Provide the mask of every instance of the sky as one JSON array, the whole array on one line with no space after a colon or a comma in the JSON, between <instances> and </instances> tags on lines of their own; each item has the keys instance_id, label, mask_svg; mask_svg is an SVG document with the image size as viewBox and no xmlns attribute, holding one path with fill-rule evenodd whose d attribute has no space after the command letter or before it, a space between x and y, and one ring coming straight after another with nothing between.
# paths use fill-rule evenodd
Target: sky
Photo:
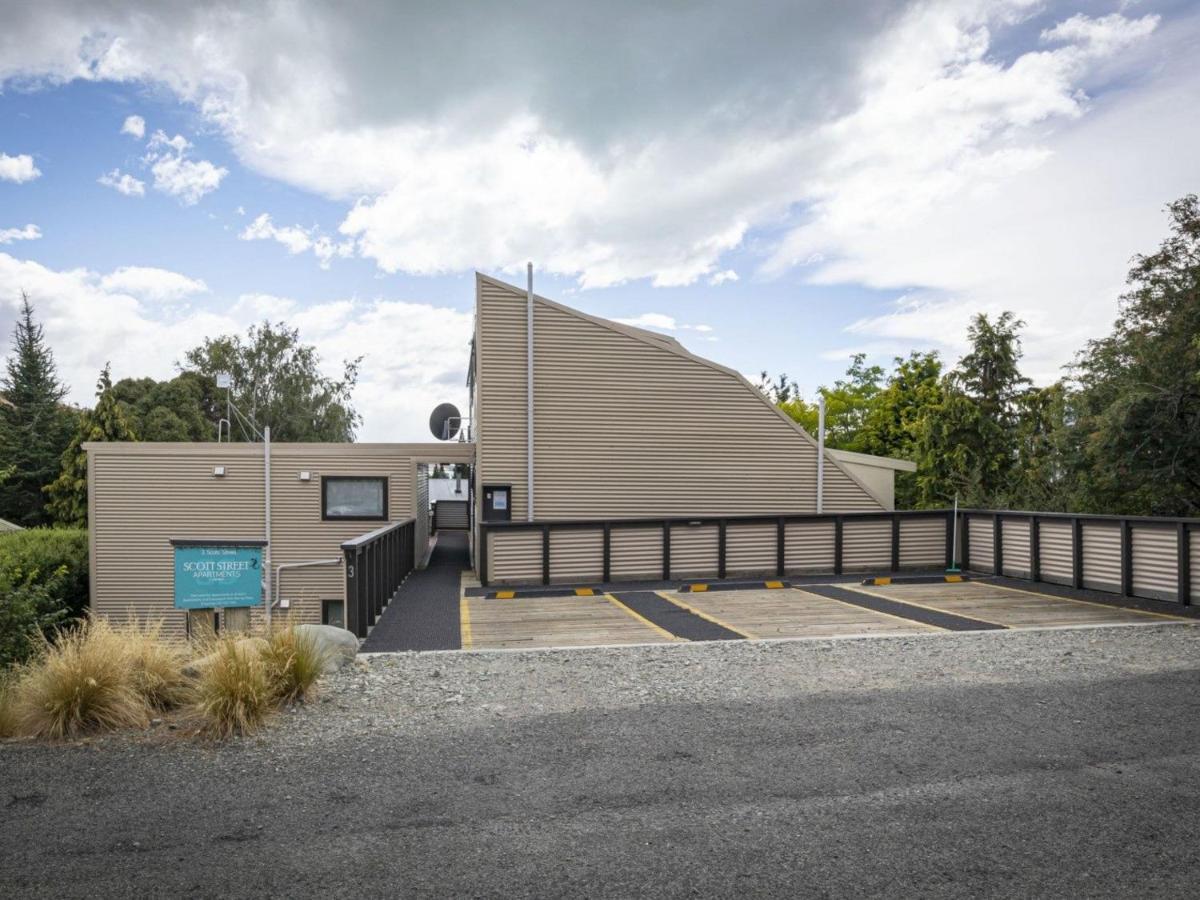
<instances>
[{"instance_id":1,"label":"sky","mask_svg":"<svg viewBox=\"0 0 1200 900\"><path fill-rule=\"evenodd\" d=\"M807 395L840 375L856 351L883 365L913 349L937 349L950 364L962 353L970 315L1012 309L1024 320L1025 371L1042 384L1056 379L1081 346L1111 328L1131 256L1153 250L1166 234L1165 204L1200 187L1200 3L1175 0L1047 4L1025 0L917 2L510 3L280 2L275 3L0 2L0 332L9 335L22 291L29 294L75 403L90 404L99 369L111 362L113 377L171 377L187 349L265 318L298 328L335 376L344 358L364 357L355 401L364 419L360 440L427 440L428 412L443 399L463 404L476 270L522 285L531 259L538 293L590 312L670 333L695 352L748 374L787 372Z\"/></svg>"}]
</instances>

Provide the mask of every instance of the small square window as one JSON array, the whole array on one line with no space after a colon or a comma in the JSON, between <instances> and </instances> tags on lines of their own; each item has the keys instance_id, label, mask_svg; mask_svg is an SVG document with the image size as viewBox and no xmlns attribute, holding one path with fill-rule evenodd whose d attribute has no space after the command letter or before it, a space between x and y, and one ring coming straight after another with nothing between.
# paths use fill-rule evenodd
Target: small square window
<instances>
[{"instance_id":1,"label":"small square window","mask_svg":"<svg viewBox=\"0 0 1200 900\"><path fill-rule=\"evenodd\" d=\"M337 600L322 600L322 623L328 625L339 627L345 627L344 622L344 605L343 601Z\"/></svg>"},{"instance_id":2,"label":"small square window","mask_svg":"<svg viewBox=\"0 0 1200 900\"><path fill-rule=\"evenodd\" d=\"M324 476L322 480L322 518L328 520L376 520L383 521L387 519L387 480L386 476L370 477Z\"/></svg>"}]
</instances>

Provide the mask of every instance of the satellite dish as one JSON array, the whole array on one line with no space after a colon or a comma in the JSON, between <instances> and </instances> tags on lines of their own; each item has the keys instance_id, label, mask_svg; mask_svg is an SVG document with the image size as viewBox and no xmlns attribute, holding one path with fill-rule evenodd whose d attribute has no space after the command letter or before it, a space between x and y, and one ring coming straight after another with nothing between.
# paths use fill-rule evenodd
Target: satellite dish
<instances>
[{"instance_id":1,"label":"satellite dish","mask_svg":"<svg viewBox=\"0 0 1200 900\"><path fill-rule=\"evenodd\" d=\"M461 425L461 414L455 405L447 402L438 405L433 411L430 418L430 429L434 437L440 440L451 440L458 435Z\"/></svg>"}]
</instances>

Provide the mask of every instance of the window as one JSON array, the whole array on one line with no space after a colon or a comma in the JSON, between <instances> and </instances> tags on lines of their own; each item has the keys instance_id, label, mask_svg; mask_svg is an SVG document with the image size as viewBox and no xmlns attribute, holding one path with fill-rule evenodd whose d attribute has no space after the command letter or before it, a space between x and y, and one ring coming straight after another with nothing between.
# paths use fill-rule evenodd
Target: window
<instances>
[{"instance_id":1,"label":"window","mask_svg":"<svg viewBox=\"0 0 1200 900\"><path fill-rule=\"evenodd\" d=\"M387 520L387 478L383 476L375 477L357 477L327 476L322 478L322 518L329 520Z\"/></svg>"},{"instance_id":2,"label":"window","mask_svg":"<svg viewBox=\"0 0 1200 900\"><path fill-rule=\"evenodd\" d=\"M337 600L322 600L322 623L328 625L339 627L344 627L344 606L343 601Z\"/></svg>"}]
</instances>

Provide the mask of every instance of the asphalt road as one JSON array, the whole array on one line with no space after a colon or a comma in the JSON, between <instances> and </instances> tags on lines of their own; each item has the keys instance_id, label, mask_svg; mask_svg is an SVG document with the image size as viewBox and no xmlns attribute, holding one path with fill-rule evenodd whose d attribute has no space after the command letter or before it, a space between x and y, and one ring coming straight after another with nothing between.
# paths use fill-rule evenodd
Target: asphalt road
<instances>
[{"instance_id":1,"label":"asphalt road","mask_svg":"<svg viewBox=\"0 0 1200 900\"><path fill-rule=\"evenodd\" d=\"M0 896L578 896L1195 897L1200 882L1200 629L1185 627L880 641L796 645L750 659L753 645L651 650L657 666L686 667L699 701L657 693L651 677L619 696L598 686L594 702L569 674L589 657L475 656L472 670L407 656L377 697L363 674L297 723L225 748L123 741L50 748L11 744L0 749ZM418 679L498 686L446 704L453 714L404 717L403 685ZM497 705L518 671L548 700L516 710ZM856 666L868 680L907 666L909 654L924 661L888 687L856 685ZM998 674L979 663L980 649L1019 656L1021 665ZM604 658L617 678L638 670L637 649ZM1071 656L1089 653L1115 662L1072 670ZM747 671L764 680L761 692L729 686ZM796 666L811 666L829 679L795 677ZM1156 669L1157 652L1175 660ZM569 693L566 707L548 698Z\"/></svg>"}]
</instances>

